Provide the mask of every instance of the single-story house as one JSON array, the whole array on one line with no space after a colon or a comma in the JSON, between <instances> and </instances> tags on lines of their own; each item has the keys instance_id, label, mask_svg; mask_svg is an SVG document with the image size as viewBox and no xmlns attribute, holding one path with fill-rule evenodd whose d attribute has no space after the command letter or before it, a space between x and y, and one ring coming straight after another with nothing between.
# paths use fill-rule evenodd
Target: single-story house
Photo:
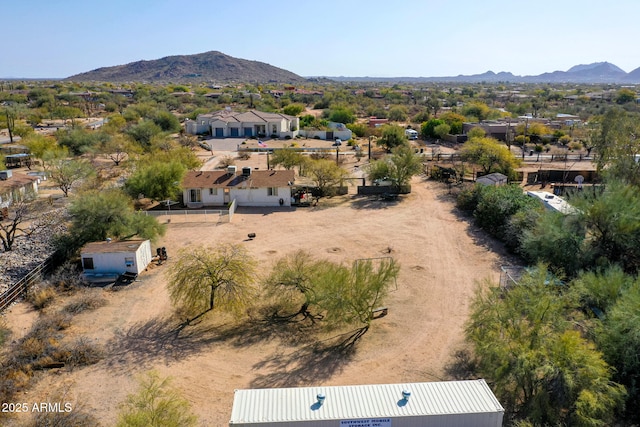
<instances>
[{"instance_id":1,"label":"single-story house","mask_svg":"<svg viewBox=\"0 0 640 427\"><path fill-rule=\"evenodd\" d=\"M185 121L185 131L190 134L207 134L217 138L234 137L247 137L293 138L297 136L299 131L299 118L279 113L270 113L253 110L245 112L235 112L226 109L212 113L198 115L196 120Z\"/></svg>"},{"instance_id":2,"label":"single-story house","mask_svg":"<svg viewBox=\"0 0 640 427\"><path fill-rule=\"evenodd\" d=\"M36 176L31 176L14 172L10 170L0 171L0 207L5 208L9 206L13 200L19 196L23 196L29 193L37 194L38 190L38 185L40 178Z\"/></svg>"},{"instance_id":3,"label":"single-story house","mask_svg":"<svg viewBox=\"0 0 640 427\"><path fill-rule=\"evenodd\" d=\"M503 174L495 172L495 173L488 174L477 178L475 183L491 186L497 186L506 185L508 182L508 177Z\"/></svg>"},{"instance_id":4,"label":"single-story house","mask_svg":"<svg viewBox=\"0 0 640 427\"><path fill-rule=\"evenodd\" d=\"M389 384L301 387L297 388L247 389L235 390L229 425L240 427L256 426L263 427L290 426L329 427L411 427L418 426L441 427L501 427L505 411L483 378L479 380Z\"/></svg>"},{"instance_id":5,"label":"single-story house","mask_svg":"<svg viewBox=\"0 0 640 427\"><path fill-rule=\"evenodd\" d=\"M353 135L352 131L345 126L344 124L335 122L329 122L328 126L330 130L301 129L300 134L302 136L308 138L327 140L331 141L338 138L344 141L347 141L351 139Z\"/></svg>"},{"instance_id":6,"label":"single-story house","mask_svg":"<svg viewBox=\"0 0 640 427\"><path fill-rule=\"evenodd\" d=\"M132 240L114 241L108 239L105 241L88 243L81 249L81 258L84 275L89 281L104 279L115 279L122 274L127 273L138 274L145 270L152 261L151 245L149 240Z\"/></svg>"},{"instance_id":7,"label":"single-story house","mask_svg":"<svg viewBox=\"0 0 640 427\"><path fill-rule=\"evenodd\" d=\"M235 199L237 206L291 206L292 186L294 182L294 170L267 170L261 171L253 170L249 167L244 167L239 174L235 166L229 166L226 170L210 171L188 171L182 182L184 204L189 208L200 208L210 206L226 206Z\"/></svg>"}]
</instances>

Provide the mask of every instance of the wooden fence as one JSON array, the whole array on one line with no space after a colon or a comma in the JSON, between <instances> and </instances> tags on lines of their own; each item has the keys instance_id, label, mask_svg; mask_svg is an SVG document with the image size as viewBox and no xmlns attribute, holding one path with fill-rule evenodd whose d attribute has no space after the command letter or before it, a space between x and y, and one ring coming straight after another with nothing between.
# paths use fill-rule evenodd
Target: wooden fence
<instances>
[{"instance_id":1,"label":"wooden fence","mask_svg":"<svg viewBox=\"0 0 640 427\"><path fill-rule=\"evenodd\" d=\"M0 312L4 311L9 306L20 297L25 296L30 286L42 280L45 274L49 273L53 270L55 254L52 254L43 262L30 271L30 272L17 282L12 285L4 292L0 296Z\"/></svg>"}]
</instances>

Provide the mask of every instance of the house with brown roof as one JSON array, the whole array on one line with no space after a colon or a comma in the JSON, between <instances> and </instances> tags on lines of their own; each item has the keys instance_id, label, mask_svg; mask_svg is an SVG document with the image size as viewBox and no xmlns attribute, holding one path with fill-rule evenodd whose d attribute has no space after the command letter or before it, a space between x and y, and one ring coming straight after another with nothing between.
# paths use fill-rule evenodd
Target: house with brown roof
<instances>
[{"instance_id":1,"label":"house with brown roof","mask_svg":"<svg viewBox=\"0 0 640 427\"><path fill-rule=\"evenodd\" d=\"M227 109L211 113L198 115L195 120L186 121L185 127L186 133L197 135L207 134L217 138L234 137L254 137L263 138L267 137L280 139L297 137L299 130L299 118L279 113L271 113L252 110L245 112L236 112Z\"/></svg>"},{"instance_id":2,"label":"house with brown roof","mask_svg":"<svg viewBox=\"0 0 640 427\"><path fill-rule=\"evenodd\" d=\"M37 194L38 190L38 184L40 180L37 176L31 176L19 173L14 173L10 170L0 171L0 207L4 208L11 205L12 201L28 194Z\"/></svg>"},{"instance_id":3,"label":"house with brown roof","mask_svg":"<svg viewBox=\"0 0 640 427\"><path fill-rule=\"evenodd\" d=\"M182 180L183 198L184 204L189 208L197 208L219 206L226 206L235 199L237 206L291 206L292 187L294 183L294 170L267 170L263 171L253 170L249 167L243 167L239 173L235 166L229 166L226 170L208 171L189 171Z\"/></svg>"}]
</instances>

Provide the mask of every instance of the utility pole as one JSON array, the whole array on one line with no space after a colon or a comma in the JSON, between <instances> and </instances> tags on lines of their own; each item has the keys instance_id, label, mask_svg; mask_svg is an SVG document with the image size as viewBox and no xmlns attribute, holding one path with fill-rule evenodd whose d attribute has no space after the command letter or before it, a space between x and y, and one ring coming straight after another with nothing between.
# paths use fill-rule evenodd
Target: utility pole
<instances>
[{"instance_id":1,"label":"utility pole","mask_svg":"<svg viewBox=\"0 0 640 427\"><path fill-rule=\"evenodd\" d=\"M524 139L523 138L522 149L522 160L526 159L525 158L526 142L528 126L528 117L526 117L525 120Z\"/></svg>"}]
</instances>

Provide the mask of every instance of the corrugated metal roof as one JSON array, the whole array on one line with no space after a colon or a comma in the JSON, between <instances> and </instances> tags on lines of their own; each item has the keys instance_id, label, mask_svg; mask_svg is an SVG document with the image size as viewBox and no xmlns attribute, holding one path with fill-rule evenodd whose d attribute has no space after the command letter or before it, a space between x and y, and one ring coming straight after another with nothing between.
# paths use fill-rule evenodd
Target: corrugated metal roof
<instances>
[{"instance_id":1,"label":"corrugated metal roof","mask_svg":"<svg viewBox=\"0 0 640 427\"><path fill-rule=\"evenodd\" d=\"M136 252L138 249L146 240L125 240L121 241L104 241L87 243L81 250L81 254L108 253L129 253Z\"/></svg>"},{"instance_id":2,"label":"corrugated metal roof","mask_svg":"<svg viewBox=\"0 0 640 427\"><path fill-rule=\"evenodd\" d=\"M230 423L291 422L326 420L344 420L377 417L396 417L488 413L500 413L505 411L484 380L480 380L392 384L314 387L236 390L233 405ZM318 404L317 394L325 394L324 404ZM404 389L412 394L405 400L402 394Z\"/></svg>"}]
</instances>

